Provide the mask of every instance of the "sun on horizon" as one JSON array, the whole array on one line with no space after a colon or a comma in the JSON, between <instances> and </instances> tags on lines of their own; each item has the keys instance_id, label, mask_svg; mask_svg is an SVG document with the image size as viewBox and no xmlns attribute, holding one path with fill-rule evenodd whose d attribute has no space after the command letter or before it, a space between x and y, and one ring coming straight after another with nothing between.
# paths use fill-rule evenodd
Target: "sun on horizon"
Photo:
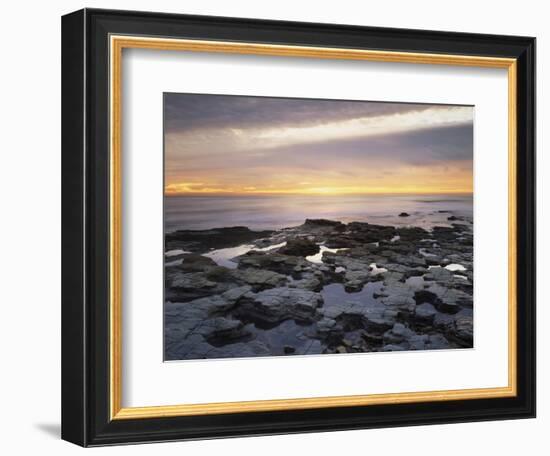
<instances>
[{"instance_id":1,"label":"sun on horizon","mask_svg":"<svg viewBox=\"0 0 550 456\"><path fill-rule=\"evenodd\" d=\"M473 106L467 106L300 99L167 93L164 97L165 117L165 195L279 195L434 194L473 193Z\"/></svg>"}]
</instances>

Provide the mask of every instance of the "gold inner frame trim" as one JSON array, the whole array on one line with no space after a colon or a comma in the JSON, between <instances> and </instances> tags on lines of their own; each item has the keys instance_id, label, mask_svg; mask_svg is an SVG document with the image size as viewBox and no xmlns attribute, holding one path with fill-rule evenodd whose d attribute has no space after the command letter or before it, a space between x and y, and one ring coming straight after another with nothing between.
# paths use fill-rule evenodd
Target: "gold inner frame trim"
<instances>
[{"instance_id":1,"label":"gold inner frame trim","mask_svg":"<svg viewBox=\"0 0 550 456\"><path fill-rule=\"evenodd\" d=\"M516 157L517 153L517 63L516 59L478 56L416 53L301 46L262 44L238 42L194 40L112 35L110 39L110 279L110 419L133 419L249 412L272 411L422 402L512 397L517 395L517 290L516 286L517 258L517 221L516 217L517 177ZM262 55L306 58L352 60L497 68L503 68L508 70L508 239L508 385L504 387L360 395L250 401L139 407L122 407L122 254L121 162L122 148L121 140L122 114L122 51L129 48L140 49Z\"/></svg>"}]
</instances>

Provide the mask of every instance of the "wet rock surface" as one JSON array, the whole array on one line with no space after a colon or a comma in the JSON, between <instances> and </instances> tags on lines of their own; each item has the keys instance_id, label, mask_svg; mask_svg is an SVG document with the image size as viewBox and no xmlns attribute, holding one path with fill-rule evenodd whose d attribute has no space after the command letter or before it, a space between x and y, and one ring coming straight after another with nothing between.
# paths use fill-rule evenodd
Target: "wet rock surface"
<instances>
[{"instance_id":1,"label":"wet rock surface","mask_svg":"<svg viewBox=\"0 0 550 456\"><path fill-rule=\"evenodd\" d=\"M317 254L320 250L319 245L315 243L314 239L304 238L294 238L287 241L285 246L281 247L280 253L287 255L298 256L307 256Z\"/></svg>"},{"instance_id":2,"label":"wet rock surface","mask_svg":"<svg viewBox=\"0 0 550 456\"><path fill-rule=\"evenodd\" d=\"M198 231L183 230L166 234L165 290L165 359L171 360L261 356L468 348L473 346L473 236L471 220L449 214L450 226L436 226L429 230L412 226L395 227L358 222L344 223L335 220L307 219L303 225L275 231L252 231L244 226ZM223 249L235 256L220 260Z\"/></svg>"},{"instance_id":3,"label":"wet rock surface","mask_svg":"<svg viewBox=\"0 0 550 456\"><path fill-rule=\"evenodd\" d=\"M246 243L268 236L274 232L270 231L254 231L242 226L230 227L216 228L208 230L179 230L165 235L165 245L167 250L180 249L191 252L202 253L206 252L211 249L218 249L231 247Z\"/></svg>"}]
</instances>

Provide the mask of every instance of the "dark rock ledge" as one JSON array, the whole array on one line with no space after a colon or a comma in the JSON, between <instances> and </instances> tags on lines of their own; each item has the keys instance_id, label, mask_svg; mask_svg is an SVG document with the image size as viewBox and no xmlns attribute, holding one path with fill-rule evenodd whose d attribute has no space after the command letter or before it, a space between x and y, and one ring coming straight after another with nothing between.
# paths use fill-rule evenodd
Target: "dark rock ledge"
<instances>
[{"instance_id":1,"label":"dark rock ledge","mask_svg":"<svg viewBox=\"0 0 550 456\"><path fill-rule=\"evenodd\" d=\"M204 231L178 231L166 235L166 250L180 249L187 252L171 258L165 267L165 355L167 360L282 355L464 348L473 347L473 238L471 225L457 224L428 231L417 227L395 227L356 222L345 224L338 221L308 219L303 225L276 231L252 231L245 227L218 228ZM231 269L217 264L213 259L203 255L214 250L243 245L257 246L234 260L236 266ZM313 262L311 258L322 249L321 262ZM453 272L451 265L461 265Z\"/></svg>"}]
</instances>

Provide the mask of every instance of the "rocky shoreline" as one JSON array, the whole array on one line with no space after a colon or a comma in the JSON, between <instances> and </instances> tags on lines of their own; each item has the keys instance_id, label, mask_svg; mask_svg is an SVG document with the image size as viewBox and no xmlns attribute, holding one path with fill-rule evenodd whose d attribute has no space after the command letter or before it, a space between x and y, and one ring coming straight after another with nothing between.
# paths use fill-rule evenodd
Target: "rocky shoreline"
<instances>
[{"instance_id":1,"label":"rocky shoreline","mask_svg":"<svg viewBox=\"0 0 550 456\"><path fill-rule=\"evenodd\" d=\"M173 360L303 354L340 353L465 348L473 347L473 235L471 219L448 214L448 226L434 226L432 230L415 227L395 227L358 222L344 223L332 220L308 219L300 226L276 230L253 231L245 227L230 227L207 230L182 230L165 234L165 360Z\"/></svg>"}]
</instances>

